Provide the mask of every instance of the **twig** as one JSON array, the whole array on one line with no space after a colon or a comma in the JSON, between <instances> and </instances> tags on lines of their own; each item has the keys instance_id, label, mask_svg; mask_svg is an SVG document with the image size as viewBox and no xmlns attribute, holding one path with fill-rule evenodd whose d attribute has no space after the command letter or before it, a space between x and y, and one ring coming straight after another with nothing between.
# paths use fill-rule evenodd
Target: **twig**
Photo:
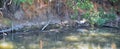
<instances>
[{"instance_id":1,"label":"twig","mask_svg":"<svg viewBox=\"0 0 120 49\"><path fill-rule=\"evenodd\" d=\"M6 5L10 5L12 2L12 0L10 0L10 2Z\"/></svg>"},{"instance_id":2,"label":"twig","mask_svg":"<svg viewBox=\"0 0 120 49\"><path fill-rule=\"evenodd\" d=\"M51 20L47 21L49 22L41 29L43 30L50 24Z\"/></svg>"}]
</instances>

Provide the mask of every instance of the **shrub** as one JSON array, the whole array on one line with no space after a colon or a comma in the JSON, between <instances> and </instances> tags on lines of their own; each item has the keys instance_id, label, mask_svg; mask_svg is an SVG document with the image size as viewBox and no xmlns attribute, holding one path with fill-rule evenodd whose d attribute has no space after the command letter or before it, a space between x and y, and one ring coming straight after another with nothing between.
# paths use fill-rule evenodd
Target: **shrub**
<instances>
[{"instance_id":1,"label":"shrub","mask_svg":"<svg viewBox=\"0 0 120 49\"><path fill-rule=\"evenodd\" d=\"M85 20L89 20L88 21L91 25L92 26L96 25L95 24L99 26L101 26L105 23L109 21L111 21L115 19L116 17L116 15L114 11L116 10L112 9L110 10L112 11L106 12L105 12L103 8L101 8L97 11L94 10L94 4L89 0L71 0L67 1L69 3L67 3L69 7L73 9L74 10L74 14L70 17L73 19L76 19L79 13L78 12L78 8L79 8L86 11L82 16L82 18L87 19Z\"/></svg>"}]
</instances>

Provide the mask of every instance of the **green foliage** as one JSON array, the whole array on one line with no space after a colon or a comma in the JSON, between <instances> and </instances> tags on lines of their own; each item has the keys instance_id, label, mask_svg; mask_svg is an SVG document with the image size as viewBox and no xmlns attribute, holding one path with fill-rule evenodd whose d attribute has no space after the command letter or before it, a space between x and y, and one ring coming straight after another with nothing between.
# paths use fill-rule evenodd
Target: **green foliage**
<instances>
[{"instance_id":1,"label":"green foliage","mask_svg":"<svg viewBox=\"0 0 120 49\"><path fill-rule=\"evenodd\" d=\"M32 3L33 5L34 0L14 0L14 3L18 4L17 3L17 2L22 3L27 3L31 5Z\"/></svg>"},{"instance_id":2,"label":"green foliage","mask_svg":"<svg viewBox=\"0 0 120 49\"><path fill-rule=\"evenodd\" d=\"M72 8L77 7L75 8L80 8L85 10L89 10L93 8L94 7L91 1L90 3L90 0L67 0L67 5Z\"/></svg>"},{"instance_id":3,"label":"green foliage","mask_svg":"<svg viewBox=\"0 0 120 49\"><path fill-rule=\"evenodd\" d=\"M4 25L6 25L10 26L12 22L11 20L4 18L1 19L4 21L2 21Z\"/></svg>"},{"instance_id":4,"label":"green foliage","mask_svg":"<svg viewBox=\"0 0 120 49\"><path fill-rule=\"evenodd\" d=\"M78 10L76 8L72 8L74 9L74 14L70 17L73 19L77 19L78 14Z\"/></svg>"},{"instance_id":5,"label":"green foliage","mask_svg":"<svg viewBox=\"0 0 120 49\"><path fill-rule=\"evenodd\" d=\"M19 6L20 4L20 0L13 0L12 3Z\"/></svg>"},{"instance_id":6,"label":"green foliage","mask_svg":"<svg viewBox=\"0 0 120 49\"><path fill-rule=\"evenodd\" d=\"M75 4L80 8L85 10L89 10L93 8L94 7L92 3L88 0L77 0L79 1Z\"/></svg>"},{"instance_id":7,"label":"green foliage","mask_svg":"<svg viewBox=\"0 0 120 49\"><path fill-rule=\"evenodd\" d=\"M97 24L95 25L101 26L105 23L109 21L111 21L115 19L116 18L116 14L112 12L108 13L107 13L104 11L94 12L96 11L90 12L92 11L89 11L85 13L85 15L84 13L82 17L88 20L91 25Z\"/></svg>"},{"instance_id":8,"label":"green foliage","mask_svg":"<svg viewBox=\"0 0 120 49\"><path fill-rule=\"evenodd\" d=\"M88 0L67 0L67 5L74 10L74 14L70 17L73 19L77 19L77 17L79 13L78 12L78 8L80 8L84 10L91 10L93 8L93 4Z\"/></svg>"},{"instance_id":9,"label":"green foliage","mask_svg":"<svg viewBox=\"0 0 120 49\"><path fill-rule=\"evenodd\" d=\"M114 3L119 1L117 0L109 0L109 1Z\"/></svg>"},{"instance_id":10,"label":"green foliage","mask_svg":"<svg viewBox=\"0 0 120 49\"><path fill-rule=\"evenodd\" d=\"M88 21L91 25L92 26L96 24L96 25L101 26L107 22L110 21L114 20L116 17L115 10L114 9L110 9L112 10L108 12L105 12L103 8L101 8L97 11L94 10L94 6L92 2L89 0L68 0L67 3L68 6L74 10L74 14L70 17L73 19L76 19L78 15L79 14L78 9L79 8L83 10L86 10L86 14L85 12L82 16L83 19L84 17L87 21L88 19ZM111 0L109 1L115 2L118 0Z\"/></svg>"}]
</instances>

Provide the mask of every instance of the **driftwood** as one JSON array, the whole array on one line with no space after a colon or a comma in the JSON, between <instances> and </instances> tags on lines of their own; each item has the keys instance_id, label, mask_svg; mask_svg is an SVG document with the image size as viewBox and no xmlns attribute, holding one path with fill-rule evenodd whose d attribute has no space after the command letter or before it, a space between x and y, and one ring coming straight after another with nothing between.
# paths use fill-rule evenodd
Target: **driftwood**
<instances>
[{"instance_id":1,"label":"driftwood","mask_svg":"<svg viewBox=\"0 0 120 49\"><path fill-rule=\"evenodd\" d=\"M50 24L51 20L49 20L46 24L42 25L38 24L25 24L15 25L11 25L13 26L8 29L2 30L0 30L0 33L5 33L6 31L6 33L14 31L19 31L24 29L22 28L26 28L31 29L30 27L35 26L40 26L38 27L42 29L39 31L42 31ZM42 26L43 26L43 27L42 28Z\"/></svg>"},{"instance_id":2,"label":"driftwood","mask_svg":"<svg viewBox=\"0 0 120 49\"><path fill-rule=\"evenodd\" d=\"M0 33L10 32L15 31L17 31L21 29L25 27L23 26L19 26L15 27L12 27L8 29L2 30L1 29Z\"/></svg>"}]
</instances>

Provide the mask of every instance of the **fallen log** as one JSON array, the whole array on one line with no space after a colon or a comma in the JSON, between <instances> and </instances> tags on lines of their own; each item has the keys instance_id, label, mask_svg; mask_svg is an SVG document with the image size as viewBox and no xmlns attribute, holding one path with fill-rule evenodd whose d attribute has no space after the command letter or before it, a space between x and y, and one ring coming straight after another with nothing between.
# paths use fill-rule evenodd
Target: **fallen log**
<instances>
[{"instance_id":1,"label":"fallen log","mask_svg":"<svg viewBox=\"0 0 120 49\"><path fill-rule=\"evenodd\" d=\"M9 32L16 31L20 29L24 28L24 26L18 25L19 26L15 26L8 29L2 30L1 29L0 33L5 33Z\"/></svg>"}]
</instances>

